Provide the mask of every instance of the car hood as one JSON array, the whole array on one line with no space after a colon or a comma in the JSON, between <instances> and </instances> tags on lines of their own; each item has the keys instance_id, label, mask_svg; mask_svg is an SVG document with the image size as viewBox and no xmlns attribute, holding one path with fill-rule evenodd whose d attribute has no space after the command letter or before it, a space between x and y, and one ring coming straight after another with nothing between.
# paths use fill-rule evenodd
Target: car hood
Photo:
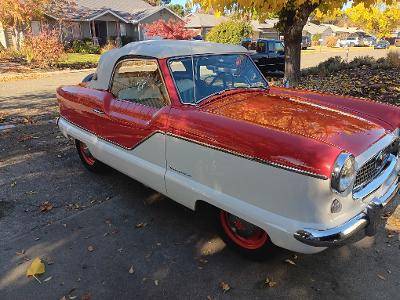
<instances>
[{"instance_id":1,"label":"car hood","mask_svg":"<svg viewBox=\"0 0 400 300\"><path fill-rule=\"evenodd\" d=\"M236 120L247 122L255 125L309 138L328 144L357 155L361 153L386 134L386 130L380 125L358 116L342 111L315 104L307 101L307 99L299 99L291 97L274 95L267 92L250 91L248 92L227 92L217 101L210 101L201 108L208 112Z\"/></svg>"}]
</instances>

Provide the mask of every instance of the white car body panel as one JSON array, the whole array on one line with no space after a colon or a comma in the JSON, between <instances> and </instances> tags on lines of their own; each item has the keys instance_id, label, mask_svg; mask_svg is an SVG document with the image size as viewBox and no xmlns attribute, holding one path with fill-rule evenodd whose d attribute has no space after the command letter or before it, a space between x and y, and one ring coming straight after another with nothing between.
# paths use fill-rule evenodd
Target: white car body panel
<instances>
[{"instance_id":1,"label":"white car body panel","mask_svg":"<svg viewBox=\"0 0 400 300\"><path fill-rule=\"evenodd\" d=\"M159 132L154 134L132 150L127 150L101 139L60 117L58 124L64 135L72 137L86 143L94 157L119 171L168 196L179 203L194 210L198 200L203 201L229 212L258 226L266 231L275 245L302 253L317 253L326 248L309 246L296 240L292 235L301 228L328 229L340 225L365 209L367 202L353 201L351 193L344 197L331 191L329 181L293 172L258 162L174 136ZM388 135L355 160L361 164L391 142L394 136ZM329 211L334 198L340 200L343 207L341 213L333 214ZM376 196L375 192L371 197Z\"/></svg>"}]
</instances>

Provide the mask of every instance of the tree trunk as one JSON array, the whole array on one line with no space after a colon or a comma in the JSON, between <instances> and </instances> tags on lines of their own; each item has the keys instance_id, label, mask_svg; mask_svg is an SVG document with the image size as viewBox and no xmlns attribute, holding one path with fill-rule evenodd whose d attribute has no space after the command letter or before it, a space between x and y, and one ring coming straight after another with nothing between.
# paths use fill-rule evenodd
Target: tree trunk
<instances>
[{"instance_id":1,"label":"tree trunk","mask_svg":"<svg viewBox=\"0 0 400 300\"><path fill-rule=\"evenodd\" d=\"M278 25L284 34L285 52L285 85L289 87L297 87L300 77L301 47L302 33L304 27L310 15L320 4L323 0L315 1L308 0L299 6L297 6L295 0L289 0L284 8L279 12L279 21Z\"/></svg>"},{"instance_id":2,"label":"tree trunk","mask_svg":"<svg viewBox=\"0 0 400 300\"><path fill-rule=\"evenodd\" d=\"M300 78L301 49L302 33L302 28L299 28L299 30L291 31L288 33L284 34L285 50L285 77L286 85L292 87L297 86Z\"/></svg>"}]
</instances>

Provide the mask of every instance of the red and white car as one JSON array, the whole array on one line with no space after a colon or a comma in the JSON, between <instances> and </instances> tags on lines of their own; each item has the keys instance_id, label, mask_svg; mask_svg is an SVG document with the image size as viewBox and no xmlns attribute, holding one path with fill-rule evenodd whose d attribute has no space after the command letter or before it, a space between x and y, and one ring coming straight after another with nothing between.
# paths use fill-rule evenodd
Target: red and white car
<instances>
[{"instance_id":1,"label":"red and white car","mask_svg":"<svg viewBox=\"0 0 400 300\"><path fill-rule=\"evenodd\" d=\"M107 165L120 171L193 210L206 206L213 208L218 226L225 241L244 254L257 257L267 255L274 245L302 253L316 253L360 235L374 235L380 212L398 192L400 108L367 100L308 91L270 87L243 47L192 41L171 41L163 40L131 43L119 49L109 51L101 57L96 73L79 85L59 87L57 93L60 109L59 127L65 136L75 139L78 153L83 163L89 170L98 171Z\"/></svg>"}]
</instances>

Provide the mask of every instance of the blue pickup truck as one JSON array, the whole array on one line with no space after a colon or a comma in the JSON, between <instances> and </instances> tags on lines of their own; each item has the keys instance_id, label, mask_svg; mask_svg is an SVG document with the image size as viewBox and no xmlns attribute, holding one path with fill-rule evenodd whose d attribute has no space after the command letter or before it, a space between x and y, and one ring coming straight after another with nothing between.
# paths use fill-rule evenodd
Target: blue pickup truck
<instances>
[{"instance_id":1,"label":"blue pickup truck","mask_svg":"<svg viewBox=\"0 0 400 300\"><path fill-rule=\"evenodd\" d=\"M269 76L275 76L280 77L284 75L285 65L285 55L284 46L283 42L279 40L267 39L259 39L256 41L252 41L248 39L242 41L242 46L246 47L251 53L251 57L255 63L264 75Z\"/></svg>"}]
</instances>

